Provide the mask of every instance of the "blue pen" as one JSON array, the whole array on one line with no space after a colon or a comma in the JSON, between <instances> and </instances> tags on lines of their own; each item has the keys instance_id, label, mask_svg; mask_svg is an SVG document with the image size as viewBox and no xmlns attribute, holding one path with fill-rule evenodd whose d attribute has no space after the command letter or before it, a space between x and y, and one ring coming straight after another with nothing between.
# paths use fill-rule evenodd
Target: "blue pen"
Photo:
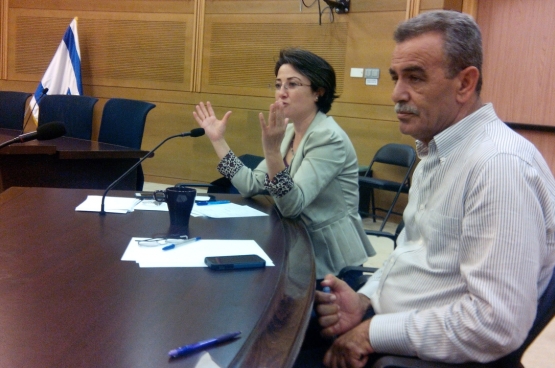
<instances>
[{"instance_id":1,"label":"blue pen","mask_svg":"<svg viewBox=\"0 0 555 368\"><path fill-rule=\"evenodd\" d=\"M218 201L197 201L196 204L199 205L211 205L226 204L231 202L228 200L220 200Z\"/></svg>"},{"instance_id":2,"label":"blue pen","mask_svg":"<svg viewBox=\"0 0 555 368\"><path fill-rule=\"evenodd\" d=\"M206 340L183 346L172 350L168 353L171 358L175 358L209 347L213 345L225 342L234 339L242 333L239 331L237 332L230 333L218 337Z\"/></svg>"},{"instance_id":3,"label":"blue pen","mask_svg":"<svg viewBox=\"0 0 555 368\"><path fill-rule=\"evenodd\" d=\"M201 240L201 237L197 237L189 239L188 239L176 244L170 244L162 248L162 250L166 251L169 250L174 249L177 247Z\"/></svg>"}]
</instances>

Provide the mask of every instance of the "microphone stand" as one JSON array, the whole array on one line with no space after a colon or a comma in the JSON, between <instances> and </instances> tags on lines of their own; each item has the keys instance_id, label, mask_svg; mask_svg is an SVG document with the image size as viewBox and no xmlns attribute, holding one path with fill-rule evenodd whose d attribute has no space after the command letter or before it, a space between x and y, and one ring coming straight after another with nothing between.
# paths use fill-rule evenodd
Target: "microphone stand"
<instances>
[{"instance_id":1,"label":"microphone stand","mask_svg":"<svg viewBox=\"0 0 555 368\"><path fill-rule=\"evenodd\" d=\"M24 114L24 119L26 115L27 117L22 128L21 134L23 134L31 116L33 115L34 110L43 97L48 93L49 89L50 88L44 88L41 93L41 95L37 98L39 99L35 99L35 102L33 106L30 110L28 110L30 112L28 116L27 116L27 109Z\"/></svg>"},{"instance_id":2,"label":"microphone stand","mask_svg":"<svg viewBox=\"0 0 555 368\"><path fill-rule=\"evenodd\" d=\"M153 149L149 152L135 164L122 175L113 182L108 187L105 191L102 197L100 215L106 215L105 208L105 198L109 190L110 190L116 185L124 178L127 176L143 162L147 158L151 156L155 150L156 150L167 141L174 138L190 136L192 132L186 132L182 133L168 137L160 143Z\"/></svg>"}]
</instances>

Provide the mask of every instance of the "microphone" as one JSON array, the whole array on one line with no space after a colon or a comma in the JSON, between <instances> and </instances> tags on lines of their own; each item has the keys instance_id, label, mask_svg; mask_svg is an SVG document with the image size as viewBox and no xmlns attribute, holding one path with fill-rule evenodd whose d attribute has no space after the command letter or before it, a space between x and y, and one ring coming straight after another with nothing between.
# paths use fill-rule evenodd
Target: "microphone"
<instances>
[{"instance_id":1,"label":"microphone","mask_svg":"<svg viewBox=\"0 0 555 368\"><path fill-rule=\"evenodd\" d=\"M191 136L192 137L199 137L205 135L205 130L202 128L197 128L190 131L179 134L171 136L165 139L143 157L135 164L128 170L108 186L104 193L102 197L100 215L105 215L105 198L108 192L124 178L127 176L136 168L147 158L151 156L154 151L156 150L167 141L174 138Z\"/></svg>"},{"instance_id":2,"label":"microphone","mask_svg":"<svg viewBox=\"0 0 555 368\"><path fill-rule=\"evenodd\" d=\"M33 114L33 112L37 105L44 96L48 93L49 89L50 88L44 88L41 92L41 94L35 101L32 108L24 113L24 118L27 114L27 112L30 112L30 114L28 115L26 120L23 126L21 133L24 133L25 128L28 123L30 118Z\"/></svg>"},{"instance_id":3,"label":"microphone","mask_svg":"<svg viewBox=\"0 0 555 368\"><path fill-rule=\"evenodd\" d=\"M66 133L66 129L64 124L60 122L51 122L42 125L38 127L36 131L20 135L10 140L0 144L0 149L14 143L21 143L33 140L40 140L38 141L54 139L62 136Z\"/></svg>"}]
</instances>

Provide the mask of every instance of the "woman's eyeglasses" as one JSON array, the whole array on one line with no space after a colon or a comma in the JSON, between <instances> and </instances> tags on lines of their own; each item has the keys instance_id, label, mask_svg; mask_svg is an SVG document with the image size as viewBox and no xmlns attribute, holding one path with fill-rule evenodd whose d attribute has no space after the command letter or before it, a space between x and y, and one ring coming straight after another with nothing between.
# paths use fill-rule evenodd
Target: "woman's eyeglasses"
<instances>
[{"instance_id":1,"label":"woman's eyeglasses","mask_svg":"<svg viewBox=\"0 0 555 368\"><path fill-rule=\"evenodd\" d=\"M183 235L181 236L159 237L154 237L149 239L137 240L139 246L152 247L168 245L172 244L177 245L184 242L188 240L188 235Z\"/></svg>"},{"instance_id":2,"label":"woman's eyeglasses","mask_svg":"<svg viewBox=\"0 0 555 368\"><path fill-rule=\"evenodd\" d=\"M294 81L288 81L284 83L278 82L276 82L273 86L276 92L281 90L283 86L284 90L294 90L297 88L304 86L311 86L311 84L304 84L300 82Z\"/></svg>"}]
</instances>

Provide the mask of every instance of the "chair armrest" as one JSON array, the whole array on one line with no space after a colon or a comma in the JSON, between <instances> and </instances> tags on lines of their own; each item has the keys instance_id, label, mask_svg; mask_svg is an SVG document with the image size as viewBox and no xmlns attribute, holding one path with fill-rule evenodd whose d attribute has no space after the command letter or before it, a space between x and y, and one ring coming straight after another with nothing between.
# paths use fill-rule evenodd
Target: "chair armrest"
<instances>
[{"instance_id":1,"label":"chair armrest","mask_svg":"<svg viewBox=\"0 0 555 368\"><path fill-rule=\"evenodd\" d=\"M417 358L412 357L392 356L385 356L380 358L375 362L367 367L370 368L474 368L491 367L491 365L477 363L455 364L442 363L438 362L433 362L421 360Z\"/></svg>"},{"instance_id":2,"label":"chair armrest","mask_svg":"<svg viewBox=\"0 0 555 368\"><path fill-rule=\"evenodd\" d=\"M352 271L360 271L364 273L372 273L377 272L378 268L371 267L357 266L345 266L339 273L337 277L341 279L349 272Z\"/></svg>"},{"instance_id":3,"label":"chair armrest","mask_svg":"<svg viewBox=\"0 0 555 368\"><path fill-rule=\"evenodd\" d=\"M379 237L385 237L390 239L394 241L396 240L396 234L393 234L388 232L373 230L365 230L365 232L367 235L371 235Z\"/></svg>"}]
</instances>

